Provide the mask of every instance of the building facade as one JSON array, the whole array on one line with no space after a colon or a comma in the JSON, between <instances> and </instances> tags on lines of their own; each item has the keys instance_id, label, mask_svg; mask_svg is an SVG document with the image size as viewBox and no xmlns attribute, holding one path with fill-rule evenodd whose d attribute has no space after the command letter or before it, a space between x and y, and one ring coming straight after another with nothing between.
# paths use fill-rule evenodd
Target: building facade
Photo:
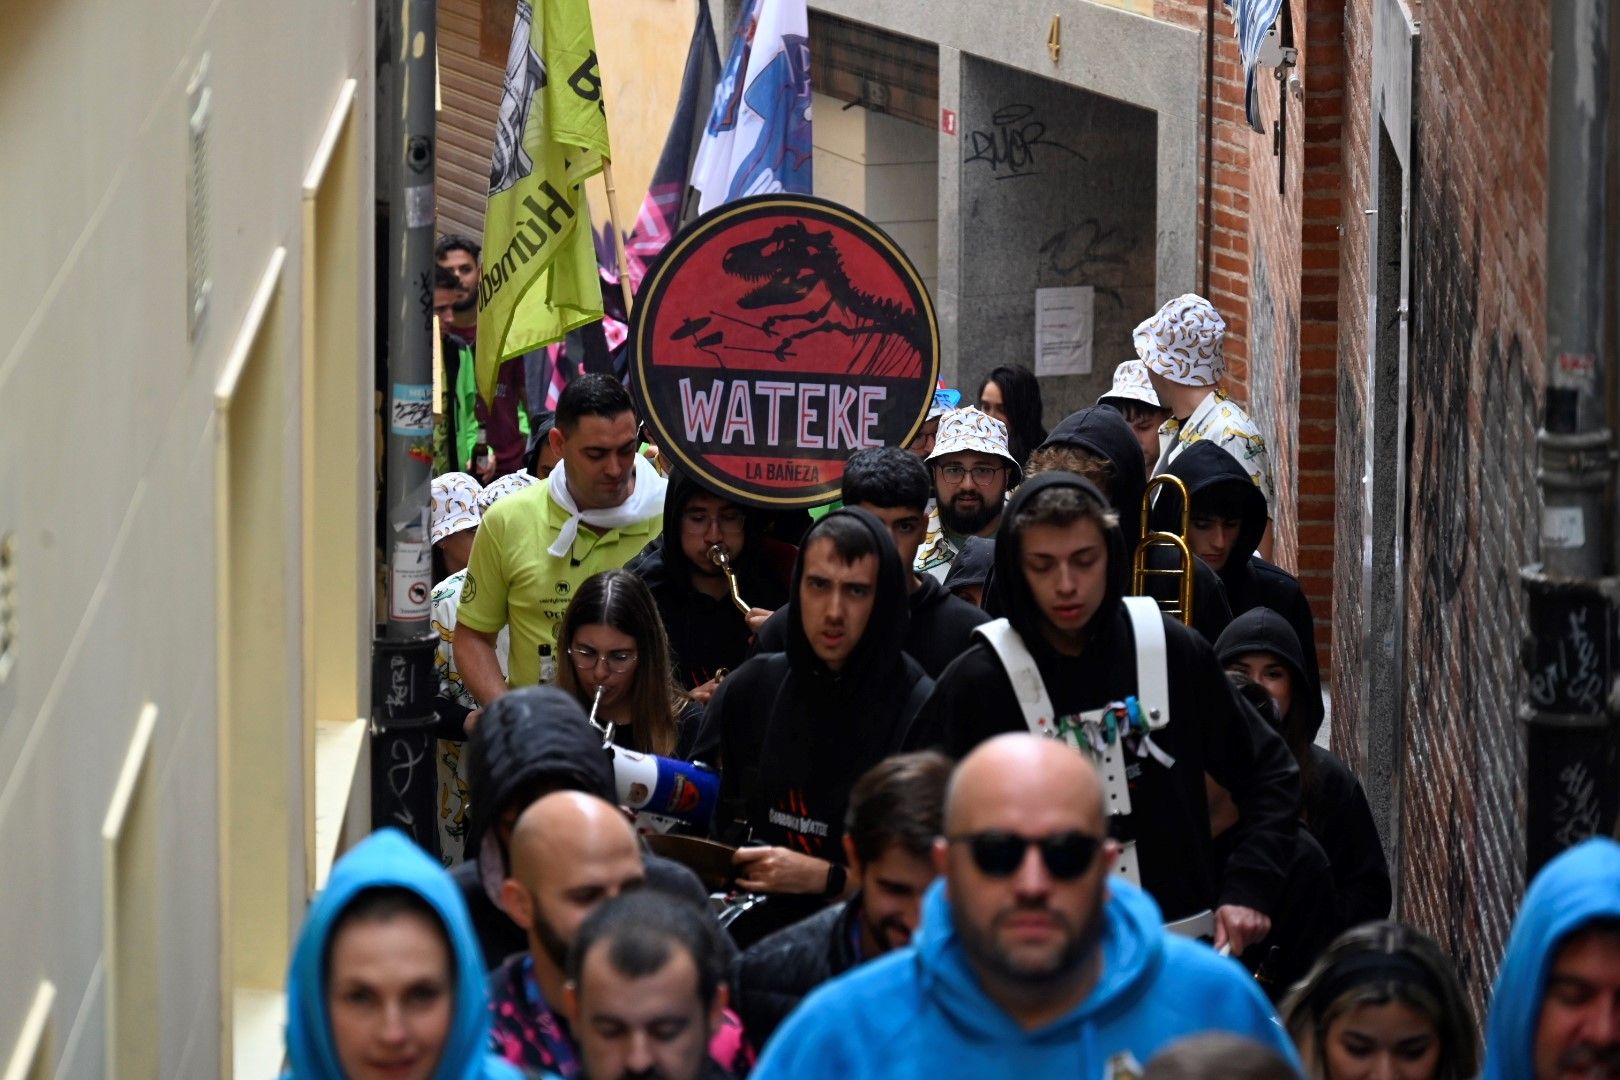
<instances>
[{"instance_id":1,"label":"building facade","mask_svg":"<svg viewBox=\"0 0 1620 1080\"><path fill-rule=\"evenodd\" d=\"M18 269L0 307L0 743L0 1072L9 1077L264 1077L280 1068L280 990L291 939L339 843L364 748L371 601L374 8L354 2L93 4L72 0L8 10L6 61L0 65L0 190Z\"/></svg>"}]
</instances>

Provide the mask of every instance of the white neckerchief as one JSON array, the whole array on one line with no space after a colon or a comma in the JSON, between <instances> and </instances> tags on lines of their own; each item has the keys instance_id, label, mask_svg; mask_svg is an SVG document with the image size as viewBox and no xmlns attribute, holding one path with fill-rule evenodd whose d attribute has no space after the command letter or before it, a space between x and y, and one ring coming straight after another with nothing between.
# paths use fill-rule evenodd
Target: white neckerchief
<instances>
[{"instance_id":1,"label":"white neckerchief","mask_svg":"<svg viewBox=\"0 0 1620 1080\"><path fill-rule=\"evenodd\" d=\"M638 454L635 460L635 474L633 488L625 502L617 506L603 509L580 510L569 490L564 463L558 462L549 479L549 495L569 516L547 553L556 557L569 555L581 522L604 531L625 527L649 519L662 511L667 482L646 459Z\"/></svg>"}]
</instances>

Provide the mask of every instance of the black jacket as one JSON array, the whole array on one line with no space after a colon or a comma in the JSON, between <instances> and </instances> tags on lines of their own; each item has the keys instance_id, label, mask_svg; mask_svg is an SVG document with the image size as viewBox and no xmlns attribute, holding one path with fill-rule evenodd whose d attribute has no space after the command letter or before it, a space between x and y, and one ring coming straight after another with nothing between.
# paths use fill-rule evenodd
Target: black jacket
<instances>
[{"instance_id":1,"label":"black jacket","mask_svg":"<svg viewBox=\"0 0 1620 1080\"><path fill-rule=\"evenodd\" d=\"M493 969L514 952L528 948L525 934L496 903L492 895L508 869L507 855L494 826L509 804L525 805L553 791L573 789L617 803L616 787L611 762L601 745L601 736L588 724L584 710L567 693L554 687L534 687L511 691L489 706L466 744L470 814L466 844L467 858L451 872L466 902L489 969ZM648 884L707 906L707 894L695 874L684 866L644 852Z\"/></svg>"},{"instance_id":2,"label":"black jacket","mask_svg":"<svg viewBox=\"0 0 1620 1080\"><path fill-rule=\"evenodd\" d=\"M1289 715L1283 718L1285 740L1309 759L1301 762L1302 822L1321 847L1331 865L1335 900L1344 928L1387 917L1392 903L1392 888L1385 857L1371 810L1360 784L1336 755L1312 742L1323 721L1322 698L1307 674L1298 638L1286 618L1264 607L1250 610L1234 620L1216 644L1217 657L1223 665L1253 652L1269 654L1289 669L1294 687Z\"/></svg>"},{"instance_id":3,"label":"black jacket","mask_svg":"<svg viewBox=\"0 0 1620 1080\"><path fill-rule=\"evenodd\" d=\"M859 893L846 903L833 905L804 920L773 933L744 950L733 967L733 1006L742 1020L744 1028L755 1047L763 1047L775 1030L811 991L859 964L854 938L859 908Z\"/></svg>"},{"instance_id":4,"label":"black jacket","mask_svg":"<svg viewBox=\"0 0 1620 1080\"><path fill-rule=\"evenodd\" d=\"M1069 415L1053 429L1042 447L1073 446L1107 460L1112 470L1112 505L1118 514L1127 552L1134 553L1142 537L1141 506L1147 484L1145 460L1134 433L1118 411L1110 406L1092 406ZM1193 627L1212 644L1231 620L1232 614L1221 579L1207 564L1194 559ZM1169 578L1149 574L1142 593L1161 601L1173 598L1176 583ZM1168 548L1156 545L1149 553L1147 566L1152 569L1175 569L1179 556Z\"/></svg>"},{"instance_id":5,"label":"black jacket","mask_svg":"<svg viewBox=\"0 0 1620 1080\"><path fill-rule=\"evenodd\" d=\"M1164 472L1181 478L1196 504L1199 494L1222 484L1242 493L1243 507L1242 526L1219 573L1234 618L1256 607L1266 606L1282 615L1293 628L1303 648L1304 669L1312 686L1320 690L1320 677L1312 612L1297 578L1255 554L1269 518L1265 496L1242 465L1218 445L1206 441L1189 445ZM1179 494L1166 487L1155 500L1151 523L1156 527L1179 531L1181 510Z\"/></svg>"},{"instance_id":6,"label":"black jacket","mask_svg":"<svg viewBox=\"0 0 1620 1080\"><path fill-rule=\"evenodd\" d=\"M736 669L749 654L751 635L743 616L729 597L715 598L692 587L690 574L715 572L714 566L694 567L680 547L681 520L688 503L697 495L711 493L682 472L670 473L663 514L664 532L628 564L628 569L640 576L653 596L671 643L673 678L685 690L707 683L720 669ZM759 557L766 523L762 514L751 510L747 513L746 538L742 551L733 561L740 595L750 605L773 610L787 601L780 581L770 574Z\"/></svg>"},{"instance_id":7,"label":"black jacket","mask_svg":"<svg viewBox=\"0 0 1620 1080\"><path fill-rule=\"evenodd\" d=\"M908 594L909 624L905 636L903 650L931 678L935 678L970 644L973 628L989 621L990 617L977 607L955 596L931 574L915 575L920 583L918 588ZM786 649L789 612L785 607L776 611L760 628L756 645L758 653L780 652Z\"/></svg>"},{"instance_id":8,"label":"black jacket","mask_svg":"<svg viewBox=\"0 0 1620 1080\"><path fill-rule=\"evenodd\" d=\"M718 838L737 843L746 836L838 863L845 861L841 844L849 791L862 772L901 748L910 727L932 688L932 680L900 649L910 622L902 566L886 528L877 518L856 508L833 512L854 517L872 534L880 557L875 605L861 638L841 670L834 674L817 658L803 627L798 598L805 560L802 551L796 566L788 605L786 652L756 655L725 680L709 704L695 752L696 759L721 764L721 793L713 831Z\"/></svg>"},{"instance_id":9,"label":"black jacket","mask_svg":"<svg viewBox=\"0 0 1620 1080\"><path fill-rule=\"evenodd\" d=\"M1146 757L1130 780L1133 825L1139 844L1142 883L1159 903L1167 919L1180 918L1219 904L1239 904L1269 913L1279 895L1293 851L1298 801L1297 769L1283 741L1234 690L1202 636L1165 617L1171 724L1152 738L1176 763L1169 769ZM1005 512L996 547L996 603L1033 655L1059 718L1098 708L1137 693L1134 636L1121 600L1125 590L1124 540L1117 527L1107 532L1108 581L1106 595L1087 625L1088 636L1080 656L1061 656L1045 641L1040 613L1022 573L1020 543L1009 525L1031 499L1051 486L1071 486L1100 503L1102 494L1087 481L1061 471L1026 480ZM938 742L957 758L994 734L1027 730L1016 695L1000 659L988 644L977 641L941 676L912 746ZM1206 772L1231 793L1249 829L1220 875L1211 844L1204 776Z\"/></svg>"}]
</instances>

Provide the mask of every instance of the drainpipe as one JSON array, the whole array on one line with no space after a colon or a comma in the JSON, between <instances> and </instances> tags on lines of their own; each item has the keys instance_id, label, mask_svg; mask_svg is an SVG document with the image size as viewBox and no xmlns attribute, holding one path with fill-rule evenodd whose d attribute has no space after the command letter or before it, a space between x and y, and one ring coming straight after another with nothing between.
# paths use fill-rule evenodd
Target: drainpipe
<instances>
[{"instance_id":1,"label":"drainpipe","mask_svg":"<svg viewBox=\"0 0 1620 1080\"><path fill-rule=\"evenodd\" d=\"M433 662L437 639L430 626L430 594L433 583L429 522L434 402L432 392L432 295L434 230L436 0L379 0L379 39L388 46L389 89L379 121L379 154L388 157L389 228L377 240L387 246L388 284L385 298L388 341L382 398L385 486L382 524L385 559L384 622L372 650L372 826L396 826L434 855L439 852L435 813L436 763L433 751L437 678Z\"/></svg>"},{"instance_id":2,"label":"drainpipe","mask_svg":"<svg viewBox=\"0 0 1620 1080\"><path fill-rule=\"evenodd\" d=\"M1614 717L1620 712L1620 622L1620 579L1616 579L1607 515L1613 471L1607 410L1609 367L1604 351L1605 228L1609 77L1609 0L1552 0L1548 107L1546 404L1538 437L1542 562L1525 567L1521 575L1527 602L1526 680L1520 715L1527 725L1527 879L1556 854L1583 839L1611 831L1620 800L1620 742Z\"/></svg>"}]
</instances>

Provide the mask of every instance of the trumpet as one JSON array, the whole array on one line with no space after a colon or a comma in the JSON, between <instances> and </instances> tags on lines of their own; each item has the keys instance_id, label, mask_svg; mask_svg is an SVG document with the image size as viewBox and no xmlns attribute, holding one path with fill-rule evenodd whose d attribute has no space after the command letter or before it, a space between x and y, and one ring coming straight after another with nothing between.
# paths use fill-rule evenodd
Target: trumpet
<instances>
[{"instance_id":1,"label":"trumpet","mask_svg":"<svg viewBox=\"0 0 1620 1080\"><path fill-rule=\"evenodd\" d=\"M729 551L723 543L716 543L709 548L707 553L711 562L721 569L728 583L731 600L741 613L746 617L752 609L741 597L738 589L735 571L731 564Z\"/></svg>"},{"instance_id":2,"label":"trumpet","mask_svg":"<svg viewBox=\"0 0 1620 1080\"><path fill-rule=\"evenodd\" d=\"M1193 616L1194 557L1185 539L1190 527L1190 498L1185 483L1175 475L1161 474L1152 478L1144 492L1140 508L1142 537L1133 553L1131 591L1133 595L1147 595L1145 588L1148 576L1179 578L1178 594L1172 599L1156 599L1163 612L1190 626ZM1154 494L1161 485L1172 486L1181 495L1180 535L1166 531L1149 531L1149 518ZM1155 548L1170 548L1176 552L1176 566L1172 568L1156 568L1148 565L1148 554Z\"/></svg>"}]
</instances>

